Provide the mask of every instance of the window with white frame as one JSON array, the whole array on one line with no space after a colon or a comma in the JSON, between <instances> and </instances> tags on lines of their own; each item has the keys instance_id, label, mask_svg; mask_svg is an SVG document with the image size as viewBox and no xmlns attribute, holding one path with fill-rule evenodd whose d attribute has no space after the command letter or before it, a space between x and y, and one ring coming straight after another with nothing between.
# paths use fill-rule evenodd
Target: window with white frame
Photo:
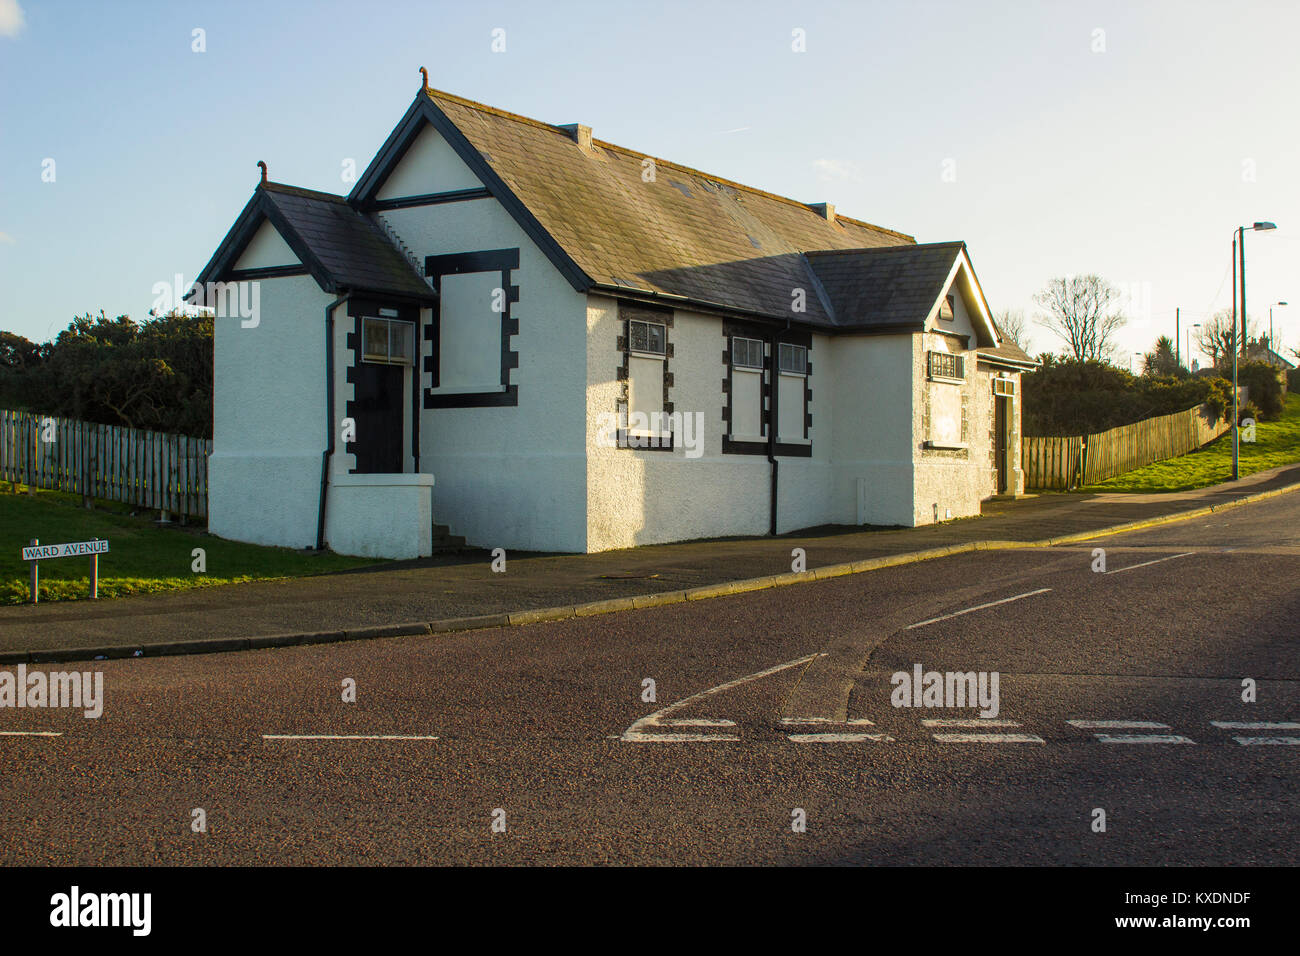
<instances>
[{"instance_id":1,"label":"window with white frame","mask_svg":"<svg viewBox=\"0 0 1300 956\"><path fill-rule=\"evenodd\" d=\"M414 356L414 325L409 322L379 317L364 317L362 324L362 358L365 362L381 364L412 365Z\"/></svg>"},{"instance_id":2,"label":"window with white frame","mask_svg":"<svg viewBox=\"0 0 1300 956\"><path fill-rule=\"evenodd\" d=\"M626 430L630 439L652 438L659 442L669 437L669 427L665 417L665 384L667 373L667 328L665 323L629 318L627 325L627 352L626 356L627 384Z\"/></svg>"},{"instance_id":3,"label":"window with white frame","mask_svg":"<svg viewBox=\"0 0 1300 956\"><path fill-rule=\"evenodd\" d=\"M631 351L663 356L666 352L666 327L661 324L636 320L630 320L629 325L629 346Z\"/></svg>"},{"instance_id":4,"label":"window with white frame","mask_svg":"<svg viewBox=\"0 0 1300 956\"><path fill-rule=\"evenodd\" d=\"M730 416L730 438L737 441L764 441L766 436L763 421L764 344L763 340L741 336L732 336L730 349L731 365L729 402Z\"/></svg>"},{"instance_id":5,"label":"window with white frame","mask_svg":"<svg viewBox=\"0 0 1300 956\"><path fill-rule=\"evenodd\" d=\"M942 351L928 351L928 376L932 379L944 379L954 381L964 381L964 358L960 355Z\"/></svg>"},{"instance_id":6,"label":"window with white frame","mask_svg":"<svg viewBox=\"0 0 1300 956\"><path fill-rule=\"evenodd\" d=\"M781 342L779 350L778 421L777 437L781 441L803 442L806 437L806 396L807 350L804 346Z\"/></svg>"}]
</instances>

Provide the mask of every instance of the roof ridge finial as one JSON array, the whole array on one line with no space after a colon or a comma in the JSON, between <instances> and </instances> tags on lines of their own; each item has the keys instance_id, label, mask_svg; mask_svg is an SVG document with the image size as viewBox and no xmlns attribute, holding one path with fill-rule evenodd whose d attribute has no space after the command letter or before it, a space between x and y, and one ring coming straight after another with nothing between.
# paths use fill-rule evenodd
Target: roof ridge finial
<instances>
[{"instance_id":1,"label":"roof ridge finial","mask_svg":"<svg viewBox=\"0 0 1300 956\"><path fill-rule=\"evenodd\" d=\"M428 71L423 65L418 69L422 76L422 91L427 92L429 88L428 79Z\"/></svg>"},{"instance_id":2,"label":"roof ridge finial","mask_svg":"<svg viewBox=\"0 0 1300 956\"><path fill-rule=\"evenodd\" d=\"M267 165L264 161L260 160L256 164L261 169L260 180L262 184L266 184L268 180L268 169Z\"/></svg>"}]
</instances>

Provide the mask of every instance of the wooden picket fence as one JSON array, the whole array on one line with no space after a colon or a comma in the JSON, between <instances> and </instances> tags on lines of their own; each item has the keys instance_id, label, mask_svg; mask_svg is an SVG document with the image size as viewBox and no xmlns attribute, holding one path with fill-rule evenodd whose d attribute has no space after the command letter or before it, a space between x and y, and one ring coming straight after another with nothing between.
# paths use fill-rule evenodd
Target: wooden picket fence
<instances>
[{"instance_id":1,"label":"wooden picket fence","mask_svg":"<svg viewBox=\"0 0 1300 956\"><path fill-rule=\"evenodd\" d=\"M135 505L146 509L202 518L207 518L207 466L212 447L211 440L0 409L0 480Z\"/></svg>"},{"instance_id":2,"label":"wooden picket fence","mask_svg":"<svg viewBox=\"0 0 1300 956\"><path fill-rule=\"evenodd\" d=\"M1053 437L1022 436L1022 464L1027 489L1069 490L1082 485L1091 485L1152 463L1186 454L1197 449L1230 429L1230 419L1213 421L1204 405L1085 436Z\"/></svg>"}]
</instances>

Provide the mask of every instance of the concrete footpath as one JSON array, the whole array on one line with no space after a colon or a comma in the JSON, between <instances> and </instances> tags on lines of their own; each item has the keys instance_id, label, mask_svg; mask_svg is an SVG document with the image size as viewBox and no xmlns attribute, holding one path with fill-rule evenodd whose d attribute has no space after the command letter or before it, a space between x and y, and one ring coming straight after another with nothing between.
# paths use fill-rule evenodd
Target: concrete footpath
<instances>
[{"instance_id":1,"label":"concrete footpath","mask_svg":"<svg viewBox=\"0 0 1300 956\"><path fill-rule=\"evenodd\" d=\"M1205 509L1232 506L1254 496L1300 489L1300 465L1290 465L1210 488L1170 494L1053 494L985 503L983 516L915 529L821 528L779 537L709 540L587 555L509 555L506 573L493 573L485 551L284 581L262 582L108 600L0 607L0 664L213 652L501 626L706 598L902 564L987 548L1044 546L1097 535L1130 524L1174 520ZM808 572L791 574L791 549L805 548Z\"/></svg>"}]
</instances>

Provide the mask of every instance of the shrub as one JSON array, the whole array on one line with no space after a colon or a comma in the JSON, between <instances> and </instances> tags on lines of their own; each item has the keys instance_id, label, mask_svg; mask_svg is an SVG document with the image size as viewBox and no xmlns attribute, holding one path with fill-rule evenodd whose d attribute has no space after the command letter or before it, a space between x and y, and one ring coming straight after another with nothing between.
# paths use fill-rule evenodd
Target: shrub
<instances>
[{"instance_id":1,"label":"shrub","mask_svg":"<svg viewBox=\"0 0 1300 956\"><path fill-rule=\"evenodd\" d=\"M1057 360L1023 376L1023 404L1024 435L1076 435L1092 433L1206 404L1216 417L1222 418L1231 406L1231 385L1221 378L1180 375L1135 377L1122 369L1096 361L1081 362Z\"/></svg>"},{"instance_id":2,"label":"shrub","mask_svg":"<svg viewBox=\"0 0 1300 956\"><path fill-rule=\"evenodd\" d=\"M1267 362L1259 361L1249 361L1240 365L1238 371L1238 381L1249 388L1249 403L1257 406L1261 417L1256 420L1276 420L1281 417L1284 406L1284 394L1278 370Z\"/></svg>"}]
</instances>

